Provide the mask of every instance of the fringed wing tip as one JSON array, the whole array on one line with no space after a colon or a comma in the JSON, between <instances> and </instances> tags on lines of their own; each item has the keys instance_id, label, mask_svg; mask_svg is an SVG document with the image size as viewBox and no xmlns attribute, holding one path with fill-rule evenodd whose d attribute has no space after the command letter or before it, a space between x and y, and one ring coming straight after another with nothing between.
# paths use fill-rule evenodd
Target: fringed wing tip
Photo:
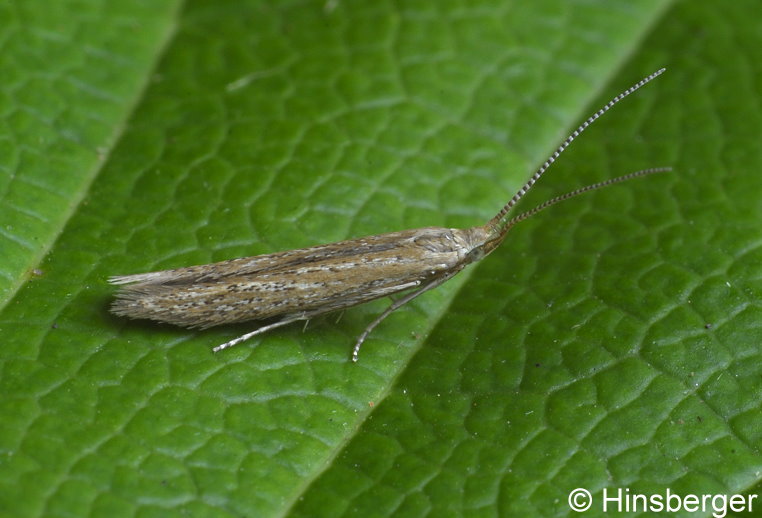
<instances>
[{"instance_id":1,"label":"fringed wing tip","mask_svg":"<svg viewBox=\"0 0 762 518\"><path fill-rule=\"evenodd\" d=\"M132 312L129 307L129 303L124 300L126 299L118 299L111 303L110 308L110 313L120 316L132 317Z\"/></svg>"},{"instance_id":2,"label":"fringed wing tip","mask_svg":"<svg viewBox=\"0 0 762 518\"><path fill-rule=\"evenodd\" d=\"M162 279L164 272L152 272L148 273L108 277L108 281L110 284L119 285L141 283L150 283Z\"/></svg>"}]
</instances>

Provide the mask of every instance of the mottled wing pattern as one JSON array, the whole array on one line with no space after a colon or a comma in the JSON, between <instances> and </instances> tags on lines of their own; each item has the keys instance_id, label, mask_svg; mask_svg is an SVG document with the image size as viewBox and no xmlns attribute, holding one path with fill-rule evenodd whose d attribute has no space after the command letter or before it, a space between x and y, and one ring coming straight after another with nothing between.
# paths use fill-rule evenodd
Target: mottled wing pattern
<instances>
[{"instance_id":1,"label":"mottled wing pattern","mask_svg":"<svg viewBox=\"0 0 762 518\"><path fill-rule=\"evenodd\" d=\"M113 313L134 318L145 318L188 327L207 327L223 324L276 317L311 316L356 305L418 286L446 272L462 268L471 245L474 229L464 230L431 227L366 237L325 245L192 267L111 278L112 283L123 284L112 307Z\"/></svg>"}]
</instances>

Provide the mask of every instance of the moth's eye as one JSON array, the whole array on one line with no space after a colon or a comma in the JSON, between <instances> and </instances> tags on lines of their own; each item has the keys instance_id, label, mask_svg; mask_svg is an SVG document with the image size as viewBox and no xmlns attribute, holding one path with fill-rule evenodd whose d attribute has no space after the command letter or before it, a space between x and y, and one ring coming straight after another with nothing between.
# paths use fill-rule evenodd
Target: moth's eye
<instances>
[{"instance_id":1,"label":"moth's eye","mask_svg":"<svg viewBox=\"0 0 762 518\"><path fill-rule=\"evenodd\" d=\"M468 262L475 262L481 260L485 255L483 248L480 246L475 248L468 252L467 257Z\"/></svg>"}]
</instances>

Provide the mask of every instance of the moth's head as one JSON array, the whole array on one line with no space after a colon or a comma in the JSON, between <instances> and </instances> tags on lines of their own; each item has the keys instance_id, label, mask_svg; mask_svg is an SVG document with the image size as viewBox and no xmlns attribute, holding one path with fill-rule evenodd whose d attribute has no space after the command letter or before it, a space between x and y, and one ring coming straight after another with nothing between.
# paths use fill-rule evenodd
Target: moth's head
<instances>
[{"instance_id":1,"label":"moth's head","mask_svg":"<svg viewBox=\"0 0 762 518\"><path fill-rule=\"evenodd\" d=\"M467 230L468 240L470 249L466 257L468 263L479 261L498 247L505 237L504 233L501 234L499 230L494 229L488 224L484 226L473 227Z\"/></svg>"}]
</instances>

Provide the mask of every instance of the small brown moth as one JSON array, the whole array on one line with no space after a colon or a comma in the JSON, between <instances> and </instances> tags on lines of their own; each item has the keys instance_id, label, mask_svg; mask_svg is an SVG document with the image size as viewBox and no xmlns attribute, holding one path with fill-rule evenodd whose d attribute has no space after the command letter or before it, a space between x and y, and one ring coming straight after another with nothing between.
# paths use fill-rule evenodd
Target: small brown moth
<instances>
[{"instance_id":1,"label":"small brown moth","mask_svg":"<svg viewBox=\"0 0 762 518\"><path fill-rule=\"evenodd\" d=\"M577 136L618 102L661 74L665 69L660 69L615 97L578 127L556 150L497 214L484 225L465 229L430 227L387 233L295 250L231 260L210 264L141 274L111 277L110 282L121 286L112 307L113 313L132 318L149 319L195 329L252 320L276 319L270 323L214 348L215 353L277 327L408 290L413 290L395 301L370 324L358 338L353 349L352 360L357 361L360 347L369 334L384 318L409 301L447 281L469 264L483 258L495 249L514 225L550 206L583 193L649 174L671 170L665 167L642 170L581 188L551 199L528 211L511 218L509 212Z\"/></svg>"}]
</instances>

